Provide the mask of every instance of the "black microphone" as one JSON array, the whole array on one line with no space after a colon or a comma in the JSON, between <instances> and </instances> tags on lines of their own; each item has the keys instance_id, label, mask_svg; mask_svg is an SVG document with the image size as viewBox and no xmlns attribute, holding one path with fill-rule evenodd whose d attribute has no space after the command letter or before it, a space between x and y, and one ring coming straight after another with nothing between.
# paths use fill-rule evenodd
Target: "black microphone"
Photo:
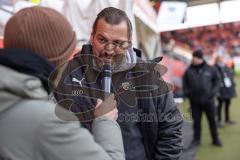
<instances>
[{"instance_id":1,"label":"black microphone","mask_svg":"<svg viewBox=\"0 0 240 160\"><path fill-rule=\"evenodd\" d=\"M111 72L110 65L108 64L104 64L103 69L103 89L105 93L105 100L106 98L110 93L111 91Z\"/></svg>"}]
</instances>

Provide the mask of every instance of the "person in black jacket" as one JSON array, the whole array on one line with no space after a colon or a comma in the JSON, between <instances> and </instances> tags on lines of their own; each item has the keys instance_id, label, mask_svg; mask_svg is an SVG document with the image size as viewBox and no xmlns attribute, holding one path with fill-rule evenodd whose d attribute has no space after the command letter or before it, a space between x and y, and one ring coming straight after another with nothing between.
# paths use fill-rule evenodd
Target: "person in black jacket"
<instances>
[{"instance_id":1,"label":"person in black jacket","mask_svg":"<svg viewBox=\"0 0 240 160\"><path fill-rule=\"evenodd\" d=\"M98 15L93 25L90 41L91 44L84 45L81 52L76 55L73 60L69 62L58 85L54 90L55 97L58 102L65 103L67 108L80 115L79 120L86 122L84 127L90 128L91 122L91 112L95 99L104 97L103 82L103 74L102 69L104 64L110 65L111 75L111 92L115 94L118 106L119 116L117 120L120 125L122 131L126 160L162 160L160 159L175 160L180 158L182 151L182 128L183 122L182 117L174 102L171 87L161 79L161 72L166 69L153 61L146 62L137 57L142 51L132 48L132 26L130 21L125 12L116 8L109 7L102 10ZM72 101L69 106L69 100Z\"/></svg>"},{"instance_id":2,"label":"person in black jacket","mask_svg":"<svg viewBox=\"0 0 240 160\"><path fill-rule=\"evenodd\" d=\"M222 56L218 56L217 58L216 56L216 63L215 65L219 73L221 82L219 93L217 97L218 101L218 123L219 127L221 127L223 126L221 122L222 118L221 117L222 107L225 103L225 123L228 124L235 124L235 122L230 119L229 110L231 102L231 98L235 97L236 95L235 87L235 83L233 79L233 71L224 64L223 58Z\"/></svg>"},{"instance_id":3,"label":"person in black jacket","mask_svg":"<svg viewBox=\"0 0 240 160\"><path fill-rule=\"evenodd\" d=\"M202 113L205 112L207 117L211 132L212 140L213 145L218 146L223 146L218 136L216 123L215 119L214 108L215 108L214 103L214 98L218 92L219 86L219 79L217 71L214 67L210 66L204 61L203 56L203 52L200 50L196 50L198 51L193 52L193 56L192 63L185 73L183 77L183 88L185 96L189 98L190 102L193 120L194 137L192 143L194 145L199 145L201 136L201 121Z\"/></svg>"}]
</instances>

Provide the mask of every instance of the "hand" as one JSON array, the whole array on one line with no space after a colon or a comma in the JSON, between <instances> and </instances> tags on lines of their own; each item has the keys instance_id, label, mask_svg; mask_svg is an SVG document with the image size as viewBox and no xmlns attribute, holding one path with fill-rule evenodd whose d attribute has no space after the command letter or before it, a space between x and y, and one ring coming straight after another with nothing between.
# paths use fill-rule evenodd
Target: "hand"
<instances>
[{"instance_id":1,"label":"hand","mask_svg":"<svg viewBox=\"0 0 240 160\"><path fill-rule=\"evenodd\" d=\"M118 117L118 111L116 107L116 102L114 95L115 94L110 94L105 101L103 101L100 99L97 100L97 102L94 113L95 118L103 117L107 117L112 120L116 120Z\"/></svg>"}]
</instances>

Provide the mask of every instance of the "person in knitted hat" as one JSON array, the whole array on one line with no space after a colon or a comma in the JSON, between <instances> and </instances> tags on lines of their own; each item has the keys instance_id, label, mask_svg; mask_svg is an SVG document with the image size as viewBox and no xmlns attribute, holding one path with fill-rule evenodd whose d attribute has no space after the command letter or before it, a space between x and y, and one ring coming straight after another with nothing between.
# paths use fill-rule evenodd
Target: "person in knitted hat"
<instances>
[{"instance_id":1,"label":"person in knitted hat","mask_svg":"<svg viewBox=\"0 0 240 160\"><path fill-rule=\"evenodd\" d=\"M203 53L201 50L193 51L192 63L186 71L183 77L183 87L184 95L190 99L190 104L192 113L193 121L193 127L194 133L193 140L190 146L191 147L200 145L201 139L201 121L202 113L205 112L207 117L210 128L212 140L212 144L216 146L221 147L222 143L218 135L217 129L217 125L215 119L215 109L214 98L218 93L220 81L216 68L207 64L203 58Z\"/></svg>"},{"instance_id":2,"label":"person in knitted hat","mask_svg":"<svg viewBox=\"0 0 240 160\"><path fill-rule=\"evenodd\" d=\"M71 25L70 24L63 15L59 14L56 10L45 7L43 10L43 7L31 7L31 9L27 8L20 11L13 16L7 23L5 27L4 36L4 48L11 48L26 49L32 52L48 59L54 66L59 66L65 63L72 54L76 46L76 36ZM50 82L57 86L58 80L60 79L63 70L59 70L57 74L55 79ZM47 81L44 81L44 86L48 87ZM48 80L48 78L45 79Z\"/></svg>"},{"instance_id":3,"label":"person in knitted hat","mask_svg":"<svg viewBox=\"0 0 240 160\"><path fill-rule=\"evenodd\" d=\"M125 160L122 139L120 128L116 121L117 116L116 103L113 96L108 99L113 109L107 113L97 117L94 110L92 130L93 136L85 129L80 124L76 116L59 106L48 100L48 94L50 91L47 84L48 78L54 67L53 63L57 65L65 61L72 52L76 45L76 41L75 34L67 20L59 13L53 9L41 7L30 7L22 10L16 13L8 22L5 28L4 39L4 49L0 49L0 74L3 78L0 78L0 153L0 159L22 159L26 160L39 159L53 159L64 160L68 159L109 160L114 159ZM75 122L64 121L59 115L67 117ZM101 104L101 108L106 102L101 103L98 99L96 108ZM112 132L106 132L107 129Z\"/></svg>"}]
</instances>

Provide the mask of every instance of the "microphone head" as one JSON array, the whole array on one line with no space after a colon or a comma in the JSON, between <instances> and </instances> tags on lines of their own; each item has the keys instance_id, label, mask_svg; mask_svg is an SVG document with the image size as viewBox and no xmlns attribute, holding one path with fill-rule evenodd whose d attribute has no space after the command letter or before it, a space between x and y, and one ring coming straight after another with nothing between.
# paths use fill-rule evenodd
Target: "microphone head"
<instances>
[{"instance_id":1,"label":"microphone head","mask_svg":"<svg viewBox=\"0 0 240 160\"><path fill-rule=\"evenodd\" d=\"M103 89L105 92L105 98L110 94L111 90L111 74L110 65L108 64L104 64L103 69L103 82L102 80L103 84Z\"/></svg>"},{"instance_id":2,"label":"microphone head","mask_svg":"<svg viewBox=\"0 0 240 160\"><path fill-rule=\"evenodd\" d=\"M103 66L103 70L110 70L110 64L104 64Z\"/></svg>"},{"instance_id":3,"label":"microphone head","mask_svg":"<svg viewBox=\"0 0 240 160\"><path fill-rule=\"evenodd\" d=\"M103 67L103 77L111 77L111 72L110 65L108 64L104 64Z\"/></svg>"}]
</instances>

